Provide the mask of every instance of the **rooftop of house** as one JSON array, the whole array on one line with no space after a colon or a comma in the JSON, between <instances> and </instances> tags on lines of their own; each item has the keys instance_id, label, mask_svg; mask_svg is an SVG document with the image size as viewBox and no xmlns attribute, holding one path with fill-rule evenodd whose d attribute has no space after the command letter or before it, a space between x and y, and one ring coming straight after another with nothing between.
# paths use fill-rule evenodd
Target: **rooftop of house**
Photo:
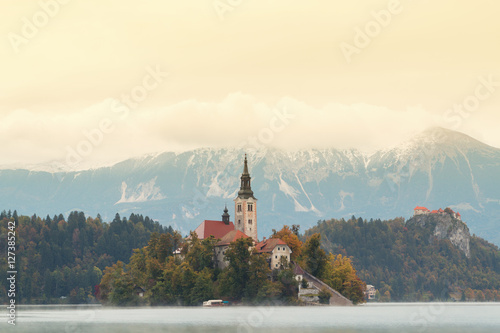
<instances>
[{"instance_id":1,"label":"rooftop of house","mask_svg":"<svg viewBox=\"0 0 500 333\"><path fill-rule=\"evenodd\" d=\"M270 238L258 243L255 247L257 251L257 252L262 253L268 252L272 252L275 247L279 245L287 245L283 240L276 238Z\"/></svg>"},{"instance_id":2,"label":"rooftop of house","mask_svg":"<svg viewBox=\"0 0 500 333\"><path fill-rule=\"evenodd\" d=\"M249 236L242 232L238 230L232 230L222 237L221 240L215 245L218 246L228 245L232 242L238 240L236 239L245 238L250 238Z\"/></svg>"},{"instance_id":3,"label":"rooftop of house","mask_svg":"<svg viewBox=\"0 0 500 333\"><path fill-rule=\"evenodd\" d=\"M233 222L229 222L229 225L222 221L204 220L195 230L196 234L197 234L199 239L203 239L208 238L211 234L215 238L221 239L223 237L229 232L234 230L234 226Z\"/></svg>"}]
</instances>

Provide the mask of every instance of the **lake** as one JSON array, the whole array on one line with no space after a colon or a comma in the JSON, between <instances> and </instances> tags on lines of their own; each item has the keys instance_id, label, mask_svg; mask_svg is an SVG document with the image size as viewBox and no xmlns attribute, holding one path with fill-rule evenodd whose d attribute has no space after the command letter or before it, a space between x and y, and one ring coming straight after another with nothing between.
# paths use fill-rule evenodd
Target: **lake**
<instances>
[{"instance_id":1,"label":"lake","mask_svg":"<svg viewBox=\"0 0 500 333\"><path fill-rule=\"evenodd\" d=\"M212 333L239 332L245 333L262 332L290 333L301 332L457 332L471 333L480 332L500 332L500 303L387 303L385 304L368 304L351 307L274 307L270 306L252 307L201 308L166 307L158 308L109 308L85 306L25 306L18 307L16 326L7 325L6 318L0 326L0 332L63 332L67 333L100 332L208 332Z\"/></svg>"}]
</instances>

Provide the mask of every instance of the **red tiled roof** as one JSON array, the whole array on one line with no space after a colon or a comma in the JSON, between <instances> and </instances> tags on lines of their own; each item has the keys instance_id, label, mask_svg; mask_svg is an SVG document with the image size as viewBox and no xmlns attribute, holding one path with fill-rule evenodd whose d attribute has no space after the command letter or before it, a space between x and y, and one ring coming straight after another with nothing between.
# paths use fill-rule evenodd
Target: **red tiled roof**
<instances>
[{"instance_id":1,"label":"red tiled roof","mask_svg":"<svg viewBox=\"0 0 500 333\"><path fill-rule=\"evenodd\" d=\"M413 209L415 210L421 210L428 211L430 210L425 207L418 206Z\"/></svg>"},{"instance_id":2,"label":"red tiled roof","mask_svg":"<svg viewBox=\"0 0 500 333\"><path fill-rule=\"evenodd\" d=\"M437 211L441 213L445 211L444 210L440 208L440 209Z\"/></svg>"},{"instance_id":3,"label":"red tiled roof","mask_svg":"<svg viewBox=\"0 0 500 333\"><path fill-rule=\"evenodd\" d=\"M227 225L222 221L204 220L195 230L199 239L203 239L207 238L211 235L217 238L221 238L229 232L234 230L234 225L232 221Z\"/></svg>"},{"instance_id":4,"label":"red tiled roof","mask_svg":"<svg viewBox=\"0 0 500 333\"><path fill-rule=\"evenodd\" d=\"M456 212L457 217L458 216L460 216L462 215L458 212Z\"/></svg>"},{"instance_id":5,"label":"red tiled roof","mask_svg":"<svg viewBox=\"0 0 500 333\"><path fill-rule=\"evenodd\" d=\"M287 245L283 240L276 238L272 238L263 241L259 243L255 247L258 253L271 252L278 245Z\"/></svg>"},{"instance_id":6,"label":"red tiled roof","mask_svg":"<svg viewBox=\"0 0 500 333\"><path fill-rule=\"evenodd\" d=\"M437 210L433 210L432 209L431 214L435 214L439 212Z\"/></svg>"},{"instance_id":7,"label":"red tiled roof","mask_svg":"<svg viewBox=\"0 0 500 333\"><path fill-rule=\"evenodd\" d=\"M235 241L240 238L250 238L249 236L238 230L232 230L222 237L220 241L216 244L217 246L226 245L230 244L231 242Z\"/></svg>"}]
</instances>

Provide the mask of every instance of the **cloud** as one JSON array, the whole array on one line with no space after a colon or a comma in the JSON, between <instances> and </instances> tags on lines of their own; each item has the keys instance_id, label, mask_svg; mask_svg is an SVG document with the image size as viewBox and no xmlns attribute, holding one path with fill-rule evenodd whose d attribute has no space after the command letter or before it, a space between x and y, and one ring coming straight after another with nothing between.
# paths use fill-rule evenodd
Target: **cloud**
<instances>
[{"instance_id":1,"label":"cloud","mask_svg":"<svg viewBox=\"0 0 500 333\"><path fill-rule=\"evenodd\" d=\"M108 99L79 111L72 111L45 113L35 113L28 110L14 110L6 115L0 123L3 143L0 148L4 165L18 165L44 163L64 163L70 149L77 150L84 143L92 148L82 159L78 167L83 168L111 163L131 157L151 153L166 151L178 152L201 147L218 147L239 146L243 143L292 150L314 148L353 148L370 151L394 145L429 127L446 125L439 116L417 106L401 110L394 110L381 106L362 104L347 105L336 103L328 104L320 108L314 107L290 97L283 98L272 105L260 102L253 96L237 92L229 95L220 102L207 102L188 100L161 108L138 107L125 114L117 112L113 106L116 100ZM97 134L104 119L112 130Z\"/></svg>"}]
</instances>

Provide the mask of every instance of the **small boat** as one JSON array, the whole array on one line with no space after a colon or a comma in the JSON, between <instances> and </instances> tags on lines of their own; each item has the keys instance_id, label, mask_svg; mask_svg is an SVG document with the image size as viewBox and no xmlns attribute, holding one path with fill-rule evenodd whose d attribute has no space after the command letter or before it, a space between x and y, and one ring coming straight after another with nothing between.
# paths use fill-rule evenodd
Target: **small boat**
<instances>
[{"instance_id":1,"label":"small boat","mask_svg":"<svg viewBox=\"0 0 500 333\"><path fill-rule=\"evenodd\" d=\"M218 300L209 300L204 302L203 303L203 307L215 307L228 306L229 304L229 302L228 301Z\"/></svg>"}]
</instances>

